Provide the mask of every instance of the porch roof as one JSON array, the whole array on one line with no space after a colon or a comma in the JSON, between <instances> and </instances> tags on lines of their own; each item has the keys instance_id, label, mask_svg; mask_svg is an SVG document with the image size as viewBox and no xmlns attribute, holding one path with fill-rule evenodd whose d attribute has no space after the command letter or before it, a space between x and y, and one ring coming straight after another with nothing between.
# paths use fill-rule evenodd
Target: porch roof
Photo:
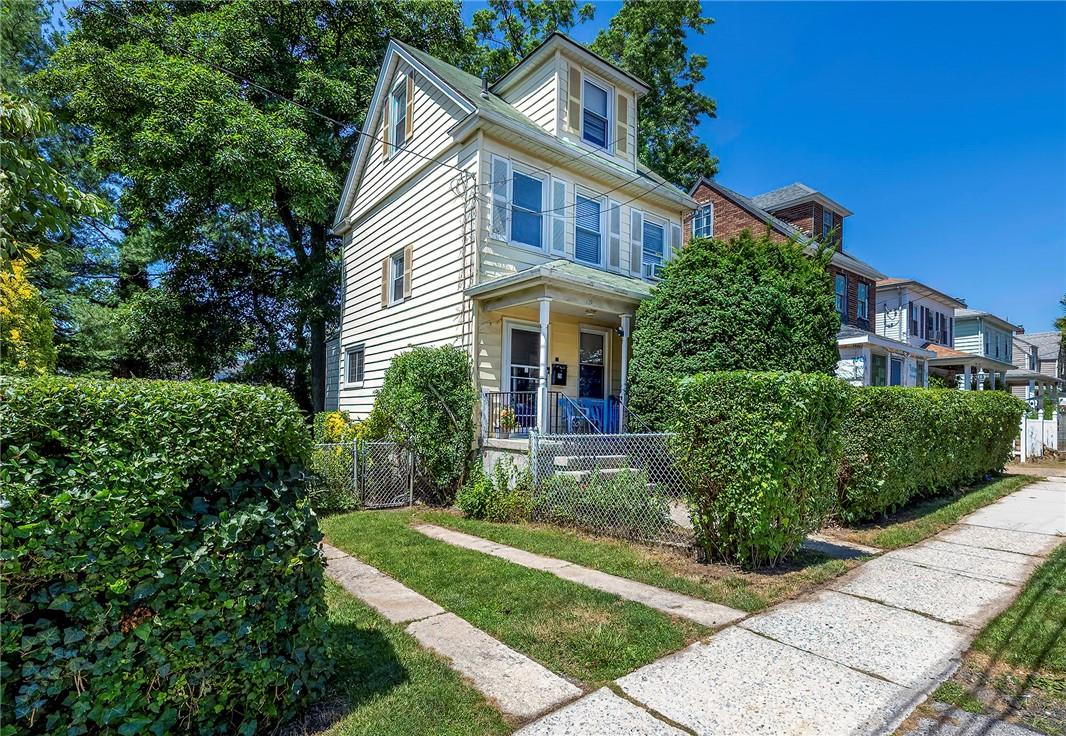
<instances>
[{"instance_id":1,"label":"porch roof","mask_svg":"<svg viewBox=\"0 0 1066 736\"><path fill-rule=\"evenodd\" d=\"M557 259L521 270L515 273L482 282L465 290L466 295L476 299L485 299L498 297L532 287L553 285L565 287L585 293L591 291L605 298L629 302L634 306L651 295L652 284L641 279L586 266L564 259Z\"/></svg>"},{"instance_id":2,"label":"porch roof","mask_svg":"<svg viewBox=\"0 0 1066 736\"><path fill-rule=\"evenodd\" d=\"M950 368L954 366L962 367L968 365L986 368L997 371L1005 372L1016 369L1014 365L993 358L960 351L933 343L927 343L925 347L935 353L937 357L929 361L930 366L942 368Z\"/></svg>"},{"instance_id":3,"label":"porch roof","mask_svg":"<svg viewBox=\"0 0 1066 736\"><path fill-rule=\"evenodd\" d=\"M843 325L837 335L837 343L839 347L843 347L869 345L883 348L891 352L903 353L918 358L928 359L935 356L934 352L930 350L913 346L908 343L889 338L849 325Z\"/></svg>"},{"instance_id":4,"label":"porch roof","mask_svg":"<svg viewBox=\"0 0 1066 736\"><path fill-rule=\"evenodd\" d=\"M1024 369L1015 369L1006 372L1006 381L1008 385L1026 385L1031 381L1037 384L1052 385L1060 384L1063 382L1053 376Z\"/></svg>"}]
</instances>

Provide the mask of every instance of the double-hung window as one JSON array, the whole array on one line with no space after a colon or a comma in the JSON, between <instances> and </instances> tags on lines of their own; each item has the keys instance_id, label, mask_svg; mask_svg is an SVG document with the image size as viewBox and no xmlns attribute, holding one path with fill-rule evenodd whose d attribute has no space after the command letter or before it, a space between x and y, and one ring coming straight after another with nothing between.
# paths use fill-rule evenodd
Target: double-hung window
<instances>
[{"instance_id":1,"label":"double-hung window","mask_svg":"<svg viewBox=\"0 0 1066 736\"><path fill-rule=\"evenodd\" d=\"M599 267L602 263L602 235L603 219L601 215L601 203L599 199L588 197L576 192L575 197L575 256L578 261Z\"/></svg>"},{"instance_id":2,"label":"double-hung window","mask_svg":"<svg viewBox=\"0 0 1066 736\"><path fill-rule=\"evenodd\" d=\"M601 148L608 149L609 145L608 133L610 129L609 112L609 102L611 95L609 90L593 82L586 79L583 86L583 99L582 134L583 140Z\"/></svg>"},{"instance_id":3,"label":"double-hung window","mask_svg":"<svg viewBox=\"0 0 1066 736\"><path fill-rule=\"evenodd\" d=\"M345 370L346 383L361 383L364 379L365 351L364 345L359 345L351 346L346 349L345 356L346 361Z\"/></svg>"},{"instance_id":4,"label":"double-hung window","mask_svg":"<svg viewBox=\"0 0 1066 736\"><path fill-rule=\"evenodd\" d=\"M394 87L390 99L390 110L392 145L392 153L406 144L407 86L406 77L402 77L400 82Z\"/></svg>"},{"instance_id":5,"label":"double-hung window","mask_svg":"<svg viewBox=\"0 0 1066 736\"><path fill-rule=\"evenodd\" d=\"M643 277L648 278L657 277L664 261L665 225L652 221L646 216L643 222L642 236L643 250L642 258L643 270Z\"/></svg>"},{"instance_id":6,"label":"double-hung window","mask_svg":"<svg viewBox=\"0 0 1066 736\"><path fill-rule=\"evenodd\" d=\"M832 211L826 209L823 210L822 225L822 234L823 240L828 239L834 227L834 215Z\"/></svg>"},{"instance_id":7,"label":"double-hung window","mask_svg":"<svg viewBox=\"0 0 1066 736\"><path fill-rule=\"evenodd\" d=\"M544 235L543 211L547 188L543 179L520 171L515 167L512 178L511 241L539 249L543 249Z\"/></svg>"},{"instance_id":8,"label":"double-hung window","mask_svg":"<svg viewBox=\"0 0 1066 736\"><path fill-rule=\"evenodd\" d=\"M861 282L857 286L857 319L868 320L868 284Z\"/></svg>"},{"instance_id":9,"label":"double-hung window","mask_svg":"<svg viewBox=\"0 0 1066 736\"><path fill-rule=\"evenodd\" d=\"M910 334L914 336L919 336L919 310L918 306L912 303L908 303L910 328Z\"/></svg>"},{"instance_id":10,"label":"double-hung window","mask_svg":"<svg viewBox=\"0 0 1066 736\"><path fill-rule=\"evenodd\" d=\"M847 278L842 274L836 274L834 282L835 304L836 309L843 319L846 317L847 291Z\"/></svg>"},{"instance_id":11,"label":"double-hung window","mask_svg":"<svg viewBox=\"0 0 1066 736\"><path fill-rule=\"evenodd\" d=\"M713 237L713 204L709 203L702 206L697 210L694 218L692 236L695 237Z\"/></svg>"},{"instance_id":12,"label":"double-hung window","mask_svg":"<svg viewBox=\"0 0 1066 736\"><path fill-rule=\"evenodd\" d=\"M403 250L391 255L390 263L389 288L390 303L396 303L401 302L404 298L405 272L405 258Z\"/></svg>"}]
</instances>

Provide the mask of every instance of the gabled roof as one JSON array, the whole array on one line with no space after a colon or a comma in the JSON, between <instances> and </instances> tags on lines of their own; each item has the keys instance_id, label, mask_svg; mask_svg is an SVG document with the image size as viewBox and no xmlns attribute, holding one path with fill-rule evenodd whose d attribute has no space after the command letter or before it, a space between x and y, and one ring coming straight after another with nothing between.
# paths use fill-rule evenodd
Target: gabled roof
<instances>
[{"instance_id":1,"label":"gabled roof","mask_svg":"<svg viewBox=\"0 0 1066 736\"><path fill-rule=\"evenodd\" d=\"M492 91L502 90L523 75L525 71L535 67L541 58L550 55L556 48L562 48L577 56L594 67L607 67L610 73L622 78L636 90L638 98L650 91L649 85L639 78L573 40L565 34L555 30L523 59L516 64L495 82L491 87Z\"/></svg>"},{"instance_id":2,"label":"gabled roof","mask_svg":"<svg viewBox=\"0 0 1066 736\"><path fill-rule=\"evenodd\" d=\"M853 213L841 204L801 182L796 182L780 188L752 197L752 202L762 209L769 211L775 211L808 201L817 201L825 207L842 216L849 216Z\"/></svg>"},{"instance_id":3,"label":"gabled roof","mask_svg":"<svg viewBox=\"0 0 1066 736\"><path fill-rule=\"evenodd\" d=\"M692 196L702 184L716 191L722 196L732 201L758 220L766 224L773 230L806 246L809 252L813 252L818 246L818 242L799 229L769 213L755 204L753 200L730 189L709 178L701 177L691 188L689 192ZM874 267L843 251L835 251L832 258L832 263L840 268L857 273L874 280L882 279L886 276Z\"/></svg>"},{"instance_id":4,"label":"gabled roof","mask_svg":"<svg viewBox=\"0 0 1066 736\"><path fill-rule=\"evenodd\" d=\"M920 295L925 296L931 296L945 302L956 309L961 309L966 307L966 303L962 299L950 296L942 292L913 279L897 278L886 278L878 281L877 286L878 290L892 288L906 288L914 291Z\"/></svg>"},{"instance_id":5,"label":"gabled roof","mask_svg":"<svg viewBox=\"0 0 1066 736\"><path fill-rule=\"evenodd\" d=\"M1054 360L1058 358L1062 339L1061 333L1056 331L1043 332L1025 333L1024 340L1037 347L1038 355L1038 359L1045 360Z\"/></svg>"},{"instance_id":6,"label":"gabled roof","mask_svg":"<svg viewBox=\"0 0 1066 736\"><path fill-rule=\"evenodd\" d=\"M1011 332L1018 332L1021 328L989 312L979 310L964 308L957 308L954 312L955 320L970 318L982 318L993 322L998 326Z\"/></svg>"},{"instance_id":7,"label":"gabled roof","mask_svg":"<svg viewBox=\"0 0 1066 736\"><path fill-rule=\"evenodd\" d=\"M384 94L384 86L397 59L402 58L451 99L468 114L464 121L468 121L478 116L498 122L509 130L541 144L548 145L575 159L581 158L584 164L597 167L608 174L624 180L644 179L663 197L674 200L680 205L690 207L695 204L683 191L643 165L637 163L636 172L604 157L588 156L587 150L552 135L510 104L491 91L483 92L481 79L405 43L393 39L389 43L363 128L372 129L379 113ZM356 178L364 163L368 146L376 142L368 135L362 135L359 140L336 211L333 227L336 232L340 228L355 193Z\"/></svg>"}]
</instances>

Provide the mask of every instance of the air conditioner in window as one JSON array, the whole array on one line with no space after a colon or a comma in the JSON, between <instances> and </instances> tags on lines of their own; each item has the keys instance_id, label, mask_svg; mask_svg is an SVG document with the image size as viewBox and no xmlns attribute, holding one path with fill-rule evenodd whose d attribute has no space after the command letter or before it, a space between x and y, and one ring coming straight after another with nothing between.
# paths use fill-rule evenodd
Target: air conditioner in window
<instances>
[{"instance_id":1,"label":"air conditioner in window","mask_svg":"<svg viewBox=\"0 0 1066 736\"><path fill-rule=\"evenodd\" d=\"M643 278L655 280L660 280L664 266L660 263L643 263Z\"/></svg>"}]
</instances>

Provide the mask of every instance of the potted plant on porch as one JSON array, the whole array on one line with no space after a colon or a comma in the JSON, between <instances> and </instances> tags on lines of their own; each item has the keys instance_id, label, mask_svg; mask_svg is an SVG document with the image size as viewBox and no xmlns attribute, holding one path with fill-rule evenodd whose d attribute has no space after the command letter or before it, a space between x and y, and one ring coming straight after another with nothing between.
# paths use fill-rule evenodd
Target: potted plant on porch
<instances>
[{"instance_id":1,"label":"potted plant on porch","mask_svg":"<svg viewBox=\"0 0 1066 736\"><path fill-rule=\"evenodd\" d=\"M512 407L506 406L500 409L497 416L497 436L502 439L506 439L510 438L512 432L516 430L518 426L515 410Z\"/></svg>"}]
</instances>

